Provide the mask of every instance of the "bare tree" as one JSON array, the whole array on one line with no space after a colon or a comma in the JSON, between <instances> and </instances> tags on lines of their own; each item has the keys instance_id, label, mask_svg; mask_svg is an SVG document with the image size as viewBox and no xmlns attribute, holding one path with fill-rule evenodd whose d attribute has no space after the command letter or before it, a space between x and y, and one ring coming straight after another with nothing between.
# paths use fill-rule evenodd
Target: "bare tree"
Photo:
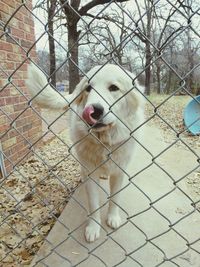
<instances>
[{"instance_id":1,"label":"bare tree","mask_svg":"<svg viewBox=\"0 0 200 267\"><path fill-rule=\"evenodd\" d=\"M162 54L164 54L166 50L170 47L171 57L172 55L172 50L173 46L171 44L175 45L174 44L173 39L175 35L177 35L178 32L182 30L182 25L176 21L174 21L174 16L177 12L176 8L172 6L171 8L164 6L165 12L163 12L163 8L161 8L155 9L155 15L156 21L155 26L153 32L153 40L155 45L157 49L157 51L155 54L155 65L156 69L155 73L156 75L157 93L160 94L161 92L161 78L162 80L161 73L163 64L163 58ZM171 76L171 71L170 74L168 82L170 82ZM171 58L171 65L172 63L172 56ZM165 15L162 14L164 13Z\"/></svg>"},{"instance_id":2,"label":"bare tree","mask_svg":"<svg viewBox=\"0 0 200 267\"><path fill-rule=\"evenodd\" d=\"M166 77L165 78L165 83L164 92L167 94L169 94L172 89L174 89L174 82L173 84L174 77L175 75L173 70L174 68L176 71L178 65L174 64L174 61L176 61L177 49L174 41L172 41L168 43L166 55L165 57L168 62L170 65L171 68L167 67L165 66Z\"/></svg>"},{"instance_id":3,"label":"bare tree","mask_svg":"<svg viewBox=\"0 0 200 267\"><path fill-rule=\"evenodd\" d=\"M142 3L137 0L134 1L134 8L129 10L125 8L127 0L110 1L108 0L93 0L87 1L75 0L68 1L62 0L42 0L48 4L48 21L49 43L52 43L50 51L52 81L55 73L55 46L53 47L54 37L58 35L55 34L56 26L64 25L67 33L66 45L68 46L67 51L68 64L66 64L65 70L69 72L69 91L72 92L79 81L80 69L87 72L89 67L110 60L118 63L126 67L131 71L136 69L145 73L145 83L146 93L150 94L152 80L158 93L164 90L168 92L176 86L178 82L178 78L173 70L174 66L183 76L186 67L193 69L196 63L195 59L198 51L197 42L193 40L194 34L188 26L183 23L183 16L181 16L179 10L184 8L184 13L188 19L189 26L191 26L190 18L191 16L191 4L197 0L189 0L185 1L186 5L181 0L177 0L176 5L171 5L167 3L143 0ZM194 83L194 73L189 73L185 78L189 87L192 88ZM174 61L179 62L188 59L186 64L177 64L179 69L176 68ZM103 11L99 12L97 6L105 5ZM165 61L168 61L172 68L168 67ZM179 36L182 31L183 41ZM174 42L178 39L178 45ZM180 55L184 54L184 60ZM54 16L54 21L50 19ZM112 5L115 1L116 6ZM105 8L110 5L109 9ZM59 23L55 22L58 19ZM53 28L53 22L55 23Z\"/></svg>"},{"instance_id":4,"label":"bare tree","mask_svg":"<svg viewBox=\"0 0 200 267\"><path fill-rule=\"evenodd\" d=\"M48 20L48 30L49 52L50 70L51 84L56 87L56 57L55 50L54 31L54 17L56 9L57 1L58 0L47 0L47 4Z\"/></svg>"},{"instance_id":5,"label":"bare tree","mask_svg":"<svg viewBox=\"0 0 200 267\"><path fill-rule=\"evenodd\" d=\"M50 64L49 59L50 57L48 52L44 50L40 50L36 52L38 53L37 54L38 64L41 68L42 69L49 75L50 68Z\"/></svg>"},{"instance_id":6,"label":"bare tree","mask_svg":"<svg viewBox=\"0 0 200 267\"><path fill-rule=\"evenodd\" d=\"M110 0L92 0L90 1L86 4L82 6L79 4L81 4L81 0L72 0L70 1L60 0L64 13L66 17L66 24L68 31L68 46L69 56L68 54L69 60L69 90L70 94L72 92L79 81L78 59L79 55L78 51L79 43L79 39L81 32L78 28L78 24L82 17L91 15L88 12L92 9L100 5L103 5L108 4L113 2ZM114 2L125 2L129 0L127 0L117 0Z\"/></svg>"},{"instance_id":7,"label":"bare tree","mask_svg":"<svg viewBox=\"0 0 200 267\"><path fill-rule=\"evenodd\" d=\"M137 21L133 18L137 27L138 27L137 36L140 40L145 46L145 52L144 50L145 58L145 66L144 64L145 72L145 90L147 95L151 94L150 93L151 70L151 66L152 56L151 47L152 31L154 16L153 17L154 11L154 6L153 1L145 0L144 1L144 9L142 10L141 6L138 2L137 0L136 1L136 3L137 11L139 15L140 19ZM139 21L141 24L141 26L138 26Z\"/></svg>"},{"instance_id":8,"label":"bare tree","mask_svg":"<svg viewBox=\"0 0 200 267\"><path fill-rule=\"evenodd\" d=\"M45 29L47 29L48 35L48 42L49 52L50 53L46 52L39 51L39 64L42 65L43 61L41 56L45 56L46 63L42 66L45 71L50 75L51 79L51 84L56 87L56 57L55 46L55 42L54 31L55 33L54 25L56 17L56 11L58 3L58 0L38 0L34 6L34 10L36 9L45 11L45 13L47 16L46 20ZM49 70L47 70L47 65L49 68ZM47 54L49 58L46 58Z\"/></svg>"},{"instance_id":9,"label":"bare tree","mask_svg":"<svg viewBox=\"0 0 200 267\"><path fill-rule=\"evenodd\" d=\"M145 84L146 94L148 95L150 94L151 86L152 68L154 71L155 69L157 89L157 93L161 93L161 73L163 62L162 57L162 53L167 43L170 43L170 40L177 31L181 30L181 25L178 29L174 29L172 35L168 29L170 26L171 20L174 15L178 10L174 7L169 8L170 5L164 7L164 13L163 10L162 5L155 5L153 1L144 0L144 8L142 9L137 0L137 8L139 15L140 27L138 27L138 31L137 35L145 47L144 49L145 61L144 65L145 73ZM156 64L152 65L152 60L155 59L155 63ZM163 16L162 12L165 14ZM138 24L138 22L135 23Z\"/></svg>"},{"instance_id":10,"label":"bare tree","mask_svg":"<svg viewBox=\"0 0 200 267\"><path fill-rule=\"evenodd\" d=\"M143 23L143 29L145 33L146 38L145 39L145 55L146 59L145 66L145 84L146 94L149 95L150 95L150 90L151 72L151 63L152 57L151 50L151 46L150 42L151 38L151 31L153 23L153 10L154 12L152 1L148 1L149 0L145 1L145 4L147 17L147 21L146 30Z\"/></svg>"},{"instance_id":11,"label":"bare tree","mask_svg":"<svg viewBox=\"0 0 200 267\"><path fill-rule=\"evenodd\" d=\"M129 29L126 25L126 19L125 14L122 9L126 7L121 3L121 8L117 10L113 8L109 14L98 18L96 25L91 29L93 35L91 36L90 32L87 32L87 41L88 45L94 53L97 58L97 61L101 60L105 61L105 59L108 61L117 63L123 66L128 66L131 71L130 63L128 59L127 51L130 47L130 45L133 41L134 31L130 30L133 23L129 24ZM92 40L96 38L96 41ZM92 36L95 35L95 38Z\"/></svg>"}]
</instances>

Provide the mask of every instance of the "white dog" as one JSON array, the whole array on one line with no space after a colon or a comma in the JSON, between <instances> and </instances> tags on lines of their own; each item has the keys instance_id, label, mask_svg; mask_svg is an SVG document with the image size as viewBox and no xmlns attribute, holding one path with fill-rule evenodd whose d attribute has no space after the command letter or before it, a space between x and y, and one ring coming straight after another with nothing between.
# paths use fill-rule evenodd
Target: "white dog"
<instances>
[{"instance_id":1,"label":"white dog","mask_svg":"<svg viewBox=\"0 0 200 267\"><path fill-rule=\"evenodd\" d=\"M101 223L99 207L99 195L98 188L99 178L103 176L109 177L110 185L110 200L107 221L108 226L115 229L119 227L121 222L118 205L119 201L119 194L125 174L134 152L135 144L139 132L137 128L144 122L143 94L145 89L139 85L134 75L116 65L109 64L104 66L98 66L89 71L76 87L72 95L65 97L62 96L47 84L47 80L43 72L33 65L29 65L27 85L34 100L42 107L54 109L71 109L70 128L71 136L78 159L82 166L82 178L88 180L85 182L89 203L90 218L85 231L85 237L88 242L92 242L98 238L100 234Z\"/></svg>"}]
</instances>

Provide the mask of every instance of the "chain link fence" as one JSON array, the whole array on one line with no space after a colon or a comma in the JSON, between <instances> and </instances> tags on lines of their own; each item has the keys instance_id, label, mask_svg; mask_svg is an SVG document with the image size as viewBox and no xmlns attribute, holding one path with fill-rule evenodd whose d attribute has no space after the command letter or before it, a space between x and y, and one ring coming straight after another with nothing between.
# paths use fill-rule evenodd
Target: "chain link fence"
<instances>
[{"instance_id":1,"label":"chain link fence","mask_svg":"<svg viewBox=\"0 0 200 267\"><path fill-rule=\"evenodd\" d=\"M199 94L200 83L199 78L200 41L199 36L199 4L196 0L118 1L60 1L8 1L0 0L0 69L1 73L0 108L0 215L0 266L125 266L182 266L200 266L199 199L200 190L199 159L199 136L190 134L192 125L199 126L199 100L194 96ZM80 118L72 103L68 110L57 112L39 109L33 104L25 84L27 77L27 66L32 63L48 77L46 87L49 83L62 96L66 96L78 82L79 77L87 76L87 71L99 64L105 66L110 63L120 66L123 73L127 74L127 70L136 74L136 78L144 85L146 93L141 93L146 104L144 121L134 129L130 129L130 136L128 140L133 139L138 147L131 169L124 169L112 159L112 154L125 144L120 142L117 147L109 147L92 132L90 126L87 134L74 144L69 137L70 123L67 116L70 112ZM101 203L99 209L102 213L101 234L100 238L93 243L87 243L84 238L84 227L88 218L92 218L97 209L89 214L83 189L88 180L92 180L101 193ZM89 171L88 179L81 181L80 170L84 163L80 161L74 152L74 148L91 134L108 152L108 157L93 169ZM125 184L113 196L108 189L108 179L102 175L99 183L93 179L93 174L109 160L125 175ZM113 230L106 226L104 216L110 199L120 210L122 217L122 223L118 228ZM195 104L197 117L186 127L183 120L183 109L192 99ZM121 200L116 203L114 197L121 194ZM126 123L115 114L116 119L122 124ZM138 137L137 132L144 132L143 138ZM130 90L138 90L137 86ZM120 99L127 97L125 93ZM119 104L117 100L112 106Z\"/></svg>"}]
</instances>

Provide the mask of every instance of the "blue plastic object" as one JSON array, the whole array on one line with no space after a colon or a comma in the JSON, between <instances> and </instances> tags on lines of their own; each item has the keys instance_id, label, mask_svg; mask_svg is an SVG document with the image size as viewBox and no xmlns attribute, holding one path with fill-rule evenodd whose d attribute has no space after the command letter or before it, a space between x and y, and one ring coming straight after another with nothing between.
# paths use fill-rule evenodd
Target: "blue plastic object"
<instances>
[{"instance_id":1,"label":"blue plastic object","mask_svg":"<svg viewBox=\"0 0 200 267\"><path fill-rule=\"evenodd\" d=\"M188 131L190 131L193 135L197 135L200 134L200 95L193 99L187 104L187 105L184 110L184 119L185 127L186 125Z\"/></svg>"},{"instance_id":2,"label":"blue plastic object","mask_svg":"<svg viewBox=\"0 0 200 267\"><path fill-rule=\"evenodd\" d=\"M61 92L64 92L65 86L64 84L60 84L58 85L57 86L57 90Z\"/></svg>"}]
</instances>

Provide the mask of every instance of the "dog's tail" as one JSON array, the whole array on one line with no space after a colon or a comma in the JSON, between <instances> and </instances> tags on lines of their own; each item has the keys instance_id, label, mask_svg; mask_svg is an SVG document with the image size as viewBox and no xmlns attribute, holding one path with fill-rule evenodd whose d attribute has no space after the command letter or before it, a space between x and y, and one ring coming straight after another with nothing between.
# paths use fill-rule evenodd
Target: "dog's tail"
<instances>
[{"instance_id":1,"label":"dog's tail","mask_svg":"<svg viewBox=\"0 0 200 267\"><path fill-rule=\"evenodd\" d=\"M27 87L33 99L33 102L36 102L39 106L43 108L60 109L66 109L68 108L69 100L65 97L61 95L49 85L48 84L47 79L43 72L37 67L33 64L28 65L28 78L26 82Z\"/></svg>"}]
</instances>

